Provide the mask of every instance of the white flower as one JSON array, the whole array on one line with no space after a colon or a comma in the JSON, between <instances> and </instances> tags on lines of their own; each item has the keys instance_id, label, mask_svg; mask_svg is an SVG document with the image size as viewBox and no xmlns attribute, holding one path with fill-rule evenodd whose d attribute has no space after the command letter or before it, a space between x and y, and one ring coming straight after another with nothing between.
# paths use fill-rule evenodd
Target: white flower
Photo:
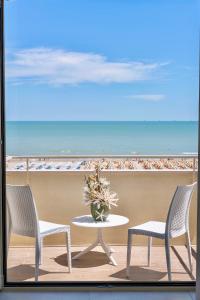
<instances>
[{"instance_id":1,"label":"white flower","mask_svg":"<svg viewBox=\"0 0 200 300\"><path fill-rule=\"evenodd\" d=\"M110 190L110 182L105 179L107 178L102 178L101 176L100 178L98 166L96 169L96 173L85 178L86 185L83 190L83 201L86 206L90 205L91 203L96 204L98 209L102 205L109 207L109 209L113 206L117 206L117 200L118 202L117 194L111 191Z\"/></svg>"},{"instance_id":2,"label":"white flower","mask_svg":"<svg viewBox=\"0 0 200 300\"><path fill-rule=\"evenodd\" d=\"M106 187L110 186L110 182L105 179L107 178L100 178L99 181L104 187Z\"/></svg>"}]
</instances>

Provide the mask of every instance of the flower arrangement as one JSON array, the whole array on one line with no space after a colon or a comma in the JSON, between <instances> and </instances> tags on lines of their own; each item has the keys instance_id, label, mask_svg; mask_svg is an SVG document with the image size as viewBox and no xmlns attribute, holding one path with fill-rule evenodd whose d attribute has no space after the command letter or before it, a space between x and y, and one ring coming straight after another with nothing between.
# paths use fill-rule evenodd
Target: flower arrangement
<instances>
[{"instance_id":1,"label":"flower arrangement","mask_svg":"<svg viewBox=\"0 0 200 300\"><path fill-rule=\"evenodd\" d=\"M84 188L84 196L83 200L86 206L90 205L92 217L93 217L95 221L104 221L108 218L109 212L112 206L117 206L117 200L118 202L117 194L111 191L110 190L110 182L105 179L107 178L104 178L100 177L100 171L98 166L96 166L95 169L95 174L90 175L86 177L85 176L85 181L86 185Z\"/></svg>"}]
</instances>

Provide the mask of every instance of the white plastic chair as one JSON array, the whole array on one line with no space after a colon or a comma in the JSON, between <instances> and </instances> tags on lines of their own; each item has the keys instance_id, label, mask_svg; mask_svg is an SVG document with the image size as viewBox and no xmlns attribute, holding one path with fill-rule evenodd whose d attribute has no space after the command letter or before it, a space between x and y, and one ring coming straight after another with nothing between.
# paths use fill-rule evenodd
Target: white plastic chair
<instances>
[{"instance_id":1,"label":"white plastic chair","mask_svg":"<svg viewBox=\"0 0 200 300\"><path fill-rule=\"evenodd\" d=\"M31 237L35 237L35 281L38 281L39 269L39 264L41 264L41 258L42 246L43 238L48 235L64 232L66 232L67 250L68 264L69 272L71 272L71 251L70 247L71 243L70 234L70 225L65 225L57 224L39 220L38 217L35 203L30 187L27 185L22 186L14 185L7 185L6 187L8 208L11 220L11 232L19 235Z\"/></svg>"},{"instance_id":2,"label":"white plastic chair","mask_svg":"<svg viewBox=\"0 0 200 300\"><path fill-rule=\"evenodd\" d=\"M131 256L132 242L132 234L148 236L148 266L150 266L151 252L152 237L163 239L165 242L166 259L167 263L168 279L171 280L171 272L170 249L170 239L175 238L184 234L186 235L186 240L188 255L190 270L192 272L191 246L189 230L189 210L191 199L192 193L196 184L196 182L190 185L178 186L176 190L170 205L166 222L150 221L145 223L128 229L128 235L127 258L127 277L129 277Z\"/></svg>"}]
</instances>

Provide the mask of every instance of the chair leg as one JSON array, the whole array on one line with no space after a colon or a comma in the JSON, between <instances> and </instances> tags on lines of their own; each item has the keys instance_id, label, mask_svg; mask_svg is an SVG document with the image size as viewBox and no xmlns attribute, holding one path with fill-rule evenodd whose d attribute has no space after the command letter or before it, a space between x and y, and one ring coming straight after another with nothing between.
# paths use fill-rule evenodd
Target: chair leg
<instances>
[{"instance_id":1,"label":"chair leg","mask_svg":"<svg viewBox=\"0 0 200 300\"><path fill-rule=\"evenodd\" d=\"M171 267L170 252L170 243L169 238L166 238L165 240L165 244L166 260L167 264L168 280L170 281L172 280L171 275Z\"/></svg>"},{"instance_id":2,"label":"chair leg","mask_svg":"<svg viewBox=\"0 0 200 300\"><path fill-rule=\"evenodd\" d=\"M151 263L151 251L152 241L152 237L148 237L148 267L150 267Z\"/></svg>"},{"instance_id":3,"label":"chair leg","mask_svg":"<svg viewBox=\"0 0 200 300\"><path fill-rule=\"evenodd\" d=\"M41 266L42 262L42 258L43 244L43 240L44 239L40 238L40 252L39 263Z\"/></svg>"},{"instance_id":4,"label":"chair leg","mask_svg":"<svg viewBox=\"0 0 200 300\"><path fill-rule=\"evenodd\" d=\"M126 275L129 279L130 273L129 275L130 271L130 264L131 258L132 242L132 233L128 231L128 236L127 251L127 266L126 271Z\"/></svg>"},{"instance_id":5,"label":"chair leg","mask_svg":"<svg viewBox=\"0 0 200 300\"><path fill-rule=\"evenodd\" d=\"M193 269L192 268L192 261L191 246L190 236L189 232L186 232L186 244L188 253L188 257L189 263L190 271L192 274Z\"/></svg>"},{"instance_id":6,"label":"chair leg","mask_svg":"<svg viewBox=\"0 0 200 300\"><path fill-rule=\"evenodd\" d=\"M36 238L35 249L35 281L38 281L39 273L39 266L41 251L41 246L39 238Z\"/></svg>"},{"instance_id":7,"label":"chair leg","mask_svg":"<svg viewBox=\"0 0 200 300\"><path fill-rule=\"evenodd\" d=\"M71 240L70 233L70 229L66 232L66 236L67 252L67 257L68 263L69 273L71 273L72 266L71 259Z\"/></svg>"}]
</instances>

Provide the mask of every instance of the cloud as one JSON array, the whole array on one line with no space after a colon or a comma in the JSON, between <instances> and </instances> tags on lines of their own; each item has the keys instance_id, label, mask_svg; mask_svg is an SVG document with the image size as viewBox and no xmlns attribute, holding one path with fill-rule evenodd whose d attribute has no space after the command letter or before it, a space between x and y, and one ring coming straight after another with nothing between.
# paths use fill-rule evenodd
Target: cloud
<instances>
[{"instance_id":1,"label":"cloud","mask_svg":"<svg viewBox=\"0 0 200 300\"><path fill-rule=\"evenodd\" d=\"M93 83L98 83L102 84L107 83L129 83L137 81L147 80L152 78L154 72L161 68L166 63L146 63L138 61L111 61L106 57L99 54L78 52L72 52L61 49L39 48L33 48L16 51L15 53L7 53L6 74L7 78L14 82L18 82L28 80L32 82L55 85L64 85L84 83L86 82Z\"/></svg>"},{"instance_id":2,"label":"cloud","mask_svg":"<svg viewBox=\"0 0 200 300\"><path fill-rule=\"evenodd\" d=\"M155 102L163 100L165 97L165 95L163 94L132 94L134 95L130 95L126 96L126 98L138 100L152 101Z\"/></svg>"}]
</instances>

